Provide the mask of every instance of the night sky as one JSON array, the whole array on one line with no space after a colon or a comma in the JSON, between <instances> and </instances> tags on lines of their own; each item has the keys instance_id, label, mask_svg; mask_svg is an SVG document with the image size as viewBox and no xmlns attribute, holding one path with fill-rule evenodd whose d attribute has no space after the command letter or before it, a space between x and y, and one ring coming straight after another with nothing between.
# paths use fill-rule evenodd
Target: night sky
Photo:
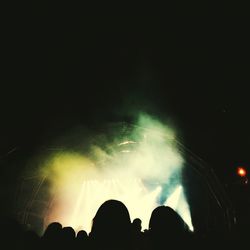
<instances>
[{"instance_id":1,"label":"night sky","mask_svg":"<svg viewBox=\"0 0 250 250\"><path fill-rule=\"evenodd\" d=\"M184 144L213 167L220 179L225 185L231 182L235 174L235 169L239 164L249 168L249 154L250 142L249 129L250 125L249 110L249 38L246 30L247 24L244 18L235 17L227 21L223 18L211 20L200 16L195 16L189 19L174 17L159 18L108 16L93 16L63 15L64 18L51 15L44 6L36 7L27 15L18 15L14 18L6 18L4 31L3 61L0 105L1 111L0 138L0 149L2 176L1 187L14 186L15 178L22 172L22 164L14 167L9 163L20 159L24 162L40 147L79 125L91 127L107 122L123 121L132 122L135 111L145 111L176 126ZM5 198L7 194L1 191Z\"/></svg>"}]
</instances>

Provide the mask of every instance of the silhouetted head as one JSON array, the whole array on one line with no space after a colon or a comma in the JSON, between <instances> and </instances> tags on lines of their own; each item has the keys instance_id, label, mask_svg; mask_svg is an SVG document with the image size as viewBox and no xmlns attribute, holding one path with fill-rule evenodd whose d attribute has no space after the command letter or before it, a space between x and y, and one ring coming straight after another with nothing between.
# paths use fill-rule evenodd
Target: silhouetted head
<instances>
[{"instance_id":1,"label":"silhouetted head","mask_svg":"<svg viewBox=\"0 0 250 250\"><path fill-rule=\"evenodd\" d=\"M60 223L56 222L52 222L52 223L48 225L43 235L44 240L45 239L52 240L57 240L60 236L62 229L62 225Z\"/></svg>"},{"instance_id":2,"label":"silhouetted head","mask_svg":"<svg viewBox=\"0 0 250 250\"><path fill-rule=\"evenodd\" d=\"M128 210L125 205L121 202L117 200L108 200L103 203L99 208L94 218L90 235L93 239L100 240L108 241L112 239L112 240L116 240L128 237L130 232L130 228L131 224L130 217Z\"/></svg>"},{"instance_id":3,"label":"silhouetted head","mask_svg":"<svg viewBox=\"0 0 250 250\"><path fill-rule=\"evenodd\" d=\"M83 240L88 238L88 235L86 231L82 230L80 230L77 234L76 238L78 239L82 239Z\"/></svg>"},{"instance_id":4,"label":"silhouetted head","mask_svg":"<svg viewBox=\"0 0 250 250\"><path fill-rule=\"evenodd\" d=\"M150 218L149 227L150 230L158 233L159 232L172 233L170 234L183 233L185 230L185 223L178 213L170 207L166 206L160 206L156 208L155 208L152 213Z\"/></svg>"},{"instance_id":5,"label":"silhouetted head","mask_svg":"<svg viewBox=\"0 0 250 250\"><path fill-rule=\"evenodd\" d=\"M70 248L74 249L75 241L75 232L73 228L68 226L67 227L63 227L61 231L61 236L59 240L57 248L68 249Z\"/></svg>"},{"instance_id":6,"label":"silhouetted head","mask_svg":"<svg viewBox=\"0 0 250 250\"><path fill-rule=\"evenodd\" d=\"M141 219L137 218L135 218L132 223L132 227L134 231L140 232L142 228L141 223L142 223Z\"/></svg>"},{"instance_id":7,"label":"silhouetted head","mask_svg":"<svg viewBox=\"0 0 250 250\"><path fill-rule=\"evenodd\" d=\"M68 226L69 227L63 227L62 230L62 237L68 240L73 240L75 237L75 232L73 228Z\"/></svg>"}]
</instances>

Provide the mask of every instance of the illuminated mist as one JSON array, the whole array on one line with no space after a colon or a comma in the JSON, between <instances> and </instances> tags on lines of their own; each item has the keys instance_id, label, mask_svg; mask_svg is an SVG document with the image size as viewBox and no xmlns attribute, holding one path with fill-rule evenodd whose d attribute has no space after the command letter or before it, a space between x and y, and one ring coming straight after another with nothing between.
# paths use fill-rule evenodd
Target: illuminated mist
<instances>
[{"instance_id":1,"label":"illuminated mist","mask_svg":"<svg viewBox=\"0 0 250 250\"><path fill-rule=\"evenodd\" d=\"M110 141L103 144L97 140L89 146L90 149L88 153L64 150L58 151L50 156L40 168L40 174L46 177L50 185L49 194L51 202L44 219L46 225L54 221L59 221L64 226L71 226L77 231L83 229L90 232L92 220L97 210L102 203L109 199L117 199L123 202L128 208L132 220L137 217L142 220L142 229L148 228L148 224L151 213L156 206L164 204L173 207L182 217L186 222L191 230L193 230L190 214L189 207L186 201L182 186L181 173L184 161L176 145L175 135L174 130L147 115L144 114L139 116L138 122L134 124L126 136L121 135L117 135ZM84 140L79 134L79 140Z\"/></svg>"}]
</instances>

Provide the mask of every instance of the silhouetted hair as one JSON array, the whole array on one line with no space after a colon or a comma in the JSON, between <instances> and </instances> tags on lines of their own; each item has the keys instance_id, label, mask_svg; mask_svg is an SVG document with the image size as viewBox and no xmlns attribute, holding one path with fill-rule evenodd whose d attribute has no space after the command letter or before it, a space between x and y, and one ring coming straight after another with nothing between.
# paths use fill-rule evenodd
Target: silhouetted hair
<instances>
[{"instance_id":1,"label":"silhouetted hair","mask_svg":"<svg viewBox=\"0 0 250 250\"><path fill-rule=\"evenodd\" d=\"M82 230L81 230L79 231L78 232L76 238L79 239L84 239L88 238L88 235L86 231Z\"/></svg>"},{"instance_id":2,"label":"silhouetted hair","mask_svg":"<svg viewBox=\"0 0 250 250\"><path fill-rule=\"evenodd\" d=\"M75 238L75 232L73 228L68 226L69 227L63 227L62 230L62 237L66 238L70 240Z\"/></svg>"},{"instance_id":3,"label":"silhouetted hair","mask_svg":"<svg viewBox=\"0 0 250 250\"><path fill-rule=\"evenodd\" d=\"M180 216L175 210L170 207L166 206L160 206L156 208L155 208L152 213L150 218L149 227L150 230L161 231L165 231L163 232L169 231L173 233L181 233L185 231L186 229L186 225L182 218Z\"/></svg>"},{"instance_id":4,"label":"silhouetted hair","mask_svg":"<svg viewBox=\"0 0 250 250\"><path fill-rule=\"evenodd\" d=\"M49 224L46 229L44 233L42 238L46 240L53 240L53 241L58 239L60 237L62 229L62 225L58 222L53 222Z\"/></svg>"},{"instance_id":5,"label":"silhouetted hair","mask_svg":"<svg viewBox=\"0 0 250 250\"><path fill-rule=\"evenodd\" d=\"M142 223L141 219L137 218L135 218L132 223L132 226L133 230L140 232L142 228L141 223L142 225Z\"/></svg>"},{"instance_id":6,"label":"silhouetted hair","mask_svg":"<svg viewBox=\"0 0 250 250\"><path fill-rule=\"evenodd\" d=\"M130 236L131 225L130 216L128 210L125 205L121 202L117 200L108 200L103 203L99 208L93 220L92 228L90 233L90 237L96 242L98 241L98 244L101 244L101 242L111 244L123 241L127 241Z\"/></svg>"},{"instance_id":7,"label":"silhouetted hair","mask_svg":"<svg viewBox=\"0 0 250 250\"><path fill-rule=\"evenodd\" d=\"M152 250L153 249L162 249L162 245L167 244L174 245L178 250L182 244L186 244L186 229L185 224L183 220L176 211L171 208L167 206L159 206L153 210L150 218L149 227L149 237Z\"/></svg>"}]
</instances>

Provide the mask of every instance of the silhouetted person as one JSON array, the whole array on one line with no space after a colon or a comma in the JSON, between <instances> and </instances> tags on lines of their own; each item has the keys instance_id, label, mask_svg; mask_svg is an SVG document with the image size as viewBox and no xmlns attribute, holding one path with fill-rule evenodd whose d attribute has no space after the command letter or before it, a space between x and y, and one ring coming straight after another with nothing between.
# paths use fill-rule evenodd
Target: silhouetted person
<instances>
[{"instance_id":1,"label":"silhouetted person","mask_svg":"<svg viewBox=\"0 0 250 250\"><path fill-rule=\"evenodd\" d=\"M60 244L61 244L63 249L75 249L75 232L73 228L68 226L69 227L63 227L61 231L61 240Z\"/></svg>"},{"instance_id":2,"label":"silhouetted person","mask_svg":"<svg viewBox=\"0 0 250 250\"><path fill-rule=\"evenodd\" d=\"M45 249L55 249L60 248L61 244L62 226L61 224L57 222L52 222L54 223L49 224L44 233L41 239L42 243L42 247Z\"/></svg>"},{"instance_id":3,"label":"silhouetted person","mask_svg":"<svg viewBox=\"0 0 250 250\"><path fill-rule=\"evenodd\" d=\"M146 241L144 239L144 235L142 231L141 232L142 226L142 222L139 218L135 218L137 219L134 219L131 225L132 231L132 243L134 247L134 249L141 249L145 248Z\"/></svg>"},{"instance_id":4,"label":"silhouetted person","mask_svg":"<svg viewBox=\"0 0 250 250\"><path fill-rule=\"evenodd\" d=\"M98 210L93 220L92 228L90 234L91 246L95 249L117 249L115 250L124 249L131 249L131 246L128 244L131 244L131 225L130 216L128 210L125 205L121 202L117 200L108 200L101 205Z\"/></svg>"},{"instance_id":5,"label":"silhouetted person","mask_svg":"<svg viewBox=\"0 0 250 250\"><path fill-rule=\"evenodd\" d=\"M150 218L148 236L149 236L149 240L151 244L151 249L163 249L170 245L178 249L184 244L188 242L188 238L189 234L188 231L188 227L178 213L171 208L167 206L160 206L155 208L152 213Z\"/></svg>"},{"instance_id":6,"label":"silhouetted person","mask_svg":"<svg viewBox=\"0 0 250 250\"><path fill-rule=\"evenodd\" d=\"M88 249L89 247L89 241L87 232L83 230L81 230L77 233L76 240L76 248L79 249Z\"/></svg>"},{"instance_id":7,"label":"silhouetted person","mask_svg":"<svg viewBox=\"0 0 250 250\"><path fill-rule=\"evenodd\" d=\"M142 221L138 218L137 218L133 220L132 224L132 228L133 232L140 233L142 228L141 223L142 225Z\"/></svg>"},{"instance_id":8,"label":"silhouetted person","mask_svg":"<svg viewBox=\"0 0 250 250\"><path fill-rule=\"evenodd\" d=\"M76 238L80 240L84 240L88 238L88 235L86 231L82 230L80 230L77 234Z\"/></svg>"}]
</instances>

